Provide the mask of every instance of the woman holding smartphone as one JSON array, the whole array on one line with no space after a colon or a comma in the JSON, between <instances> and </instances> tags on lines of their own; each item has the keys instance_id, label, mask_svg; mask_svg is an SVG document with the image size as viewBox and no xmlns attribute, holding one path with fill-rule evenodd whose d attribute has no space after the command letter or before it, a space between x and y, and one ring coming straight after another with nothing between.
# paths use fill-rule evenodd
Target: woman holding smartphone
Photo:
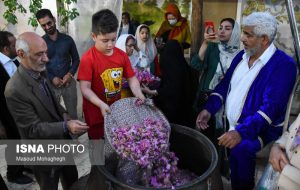
<instances>
[{"instance_id":1,"label":"woman holding smartphone","mask_svg":"<svg viewBox=\"0 0 300 190\"><path fill-rule=\"evenodd\" d=\"M225 18L221 20L218 31L214 32L213 24L214 23L210 22L206 25L204 35L204 40L199 50L198 54L192 57L191 63L190 65L195 69L202 72L193 106L195 113L198 114L202 109L211 91L214 90L215 86L221 81L235 56L239 52L240 44L240 28L238 24L234 19L230 18ZM215 119L211 119L209 122L209 125L217 127L210 127L210 130L207 130L203 133L211 139L214 143L217 148L217 137L224 132L222 118L223 113L222 109L215 115Z\"/></svg>"},{"instance_id":2,"label":"woman holding smartphone","mask_svg":"<svg viewBox=\"0 0 300 190\"><path fill-rule=\"evenodd\" d=\"M199 104L200 100L200 96L202 92L207 92L213 90L223 77L230 65L232 60L239 50L240 46L240 28L233 18L225 18L221 20L219 28L217 32L215 32L211 23L205 27L204 40L200 48L198 53L192 58L191 63L191 67L199 71L203 72L200 80L196 97L194 104L195 111L198 112L202 109Z\"/></svg>"}]
</instances>

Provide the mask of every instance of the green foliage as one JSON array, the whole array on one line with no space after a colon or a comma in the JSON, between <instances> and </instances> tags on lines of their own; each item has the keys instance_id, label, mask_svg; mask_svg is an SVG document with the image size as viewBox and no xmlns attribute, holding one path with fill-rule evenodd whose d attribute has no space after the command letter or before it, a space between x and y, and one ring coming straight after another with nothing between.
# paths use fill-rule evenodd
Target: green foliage
<instances>
[{"instance_id":1,"label":"green foliage","mask_svg":"<svg viewBox=\"0 0 300 190\"><path fill-rule=\"evenodd\" d=\"M0 0L4 2L4 6L8 9L4 12L3 16L5 20L9 23L16 24L18 23L18 19L15 14L17 13L15 12L26 13L27 13L28 9L31 15L28 20L28 24L34 27L37 27L38 25L35 15L38 10L42 8L42 6L43 0L30 0L30 4L27 10L18 0ZM79 12L74 8L70 10L68 8L69 5L73 3L77 3L77 0L57 0L58 3L61 3L66 6L63 6L58 8L58 15L62 18L61 25L64 26L68 23L69 20L72 20L79 16Z\"/></svg>"},{"instance_id":2,"label":"green foliage","mask_svg":"<svg viewBox=\"0 0 300 190\"><path fill-rule=\"evenodd\" d=\"M61 25L64 26L68 23L69 20L73 20L74 19L78 16L79 16L79 13L76 8L74 8L70 10L69 10L68 6L73 3L77 3L77 0L57 0L58 2L63 4L67 6L60 6L57 11L59 16L61 17Z\"/></svg>"},{"instance_id":3,"label":"green foliage","mask_svg":"<svg viewBox=\"0 0 300 190\"><path fill-rule=\"evenodd\" d=\"M280 1L276 0L271 0L271 3L274 4L278 3Z\"/></svg>"},{"instance_id":4,"label":"green foliage","mask_svg":"<svg viewBox=\"0 0 300 190\"><path fill-rule=\"evenodd\" d=\"M126 4L124 0L123 7L123 11L126 11L130 13L132 20L133 20L141 24L146 22L148 23L152 23L149 27L151 31L152 34L156 34L161 24L164 19L164 11L159 8L155 6L150 6L142 3L126 2Z\"/></svg>"},{"instance_id":5,"label":"green foliage","mask_svg":"<svg viewBox=\"0 0 300 190\"><path fill-rule=\"evenodd\" d=\"M169 3L173 3L177 5L178 5L178 0L165 0L162 6L162 8L164 11Z\"/></svg>"},{"instance_id":6,"label":"green foliage","mask_svg":"<svg viewBox=\"0 0 300 190\"><path fill-rule=\"evenodd\" d=\"M149 0L145 2L144 5L148 6L152 6L156 7L157 5L157 0Z\"/></svg>"},{"instance_id":7,"label":"green foliage","mask_svg":"<svg viewBox=\"0 0 300 190\"><path fill-rule=\"evenodd\" d=\"M294 10L295 12L299 12L300 10L299 6L296 4Z\"/></svg>"},{"instance_id":8,"label":"green foliage","mask_svg":"<svg viewBox=\"0 0 300 190\"><path fill-rule=\"evenodd\" d=\"M188 16L191 11L190 10L190 4L191 0L183 0L180 5L179 7L180 9L181 14L185 16L185 17L189 17Z\"/></svg>"},{"instance_id":9,"label":"green foliage","mask_svg":"<svg viewBox=\"0 0 300 190\"><path fill-rule=\"evenodd\" d=\"M9 23L16 24L17 22L17 17L15 16L15 12L18 11L22 13L26 13L27 12L25 8L20 4L16 1L18 0L2 0L4 3L4 7L5 5L8 9L4 12L3 16Z\"/></svg>"},{"instance_id":10,"label":"green foliage","mask_svg":"<svg viewBox=\"0 0 300 190\"><path fill-rule=\"evenodd\" d=\"M38 25L38 23L35 17L36 12L42 8L42 0L31 0L30 3L29 8L29 12L30 10L31 15L28 21L28 24L32 25L33 27L37 27Z\"/></svg>"},{"instance_id":11,"label":"green foliage","mask_svg":"<svg viewBox=\"0 0 300 190\"><path fill-rule=\"evenodd\" d=\"M190 6L191 0L165 0L161 9L158 6L157 0L149 0L144 3L139 2L139 3L134 2L129 0L127 1L123 1L123 11L126 11L130 13L132 20L133 20L138 23L142 24L143 23L149 25L150 30L152 35L156 34L161 24L164 20L164 14L166 7L164 9L163 7L167 5L169 3L174 3L178 5L182 14L186 14L185 15L187 18L190 13Z\"/></svg>"}]
</instances>

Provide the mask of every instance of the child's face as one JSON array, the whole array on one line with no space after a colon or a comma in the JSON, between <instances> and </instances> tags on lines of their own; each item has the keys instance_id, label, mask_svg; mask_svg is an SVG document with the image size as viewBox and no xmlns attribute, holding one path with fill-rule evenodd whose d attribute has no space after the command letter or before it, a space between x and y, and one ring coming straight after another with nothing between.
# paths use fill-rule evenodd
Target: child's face
<instances>
[{"instance_id":1,"label":"child's face","mask_svg":"<svg viewBox=\"0 0 300 190\"><path fill-rule=\"evenodd\" d=\"M97 34L92 33L92 37L95 42L95 46L97 50L106 55L111 55L113 54L113 50L115 46L117 36L117 32L111 32L113 33L101 34L102 33L95 35Z\"/></svg>"},{"instance_id":2,"label":"child's face","mask_svg":"<svg viewBox=\"0 0 300 190\"><path fill-rule=\"evenodd\" d=\"M139 33L140 37L140 39L144 42L146 42L148 40L149 36L149 30L146 28L142 28Z\"/></svg>"},{"instance_id":3,"label":"child's face","mask_svg":"<svg viewBox=\"0 0 300 190\"><path fill-rule=\"evenodd\" d=\"M126 52L128 56L131 56L133 54L136 43L135 40L131 39L129 39L126 44Z\"/></svg>"}]
</instances>

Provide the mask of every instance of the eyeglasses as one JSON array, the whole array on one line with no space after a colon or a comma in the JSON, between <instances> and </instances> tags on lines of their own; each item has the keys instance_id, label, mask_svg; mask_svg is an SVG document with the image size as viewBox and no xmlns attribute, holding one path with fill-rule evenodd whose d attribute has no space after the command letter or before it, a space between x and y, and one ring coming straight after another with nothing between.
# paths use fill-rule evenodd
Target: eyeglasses
<instances>
[{"instance_id":1,"label":"eyeglasses","mask_svg":"<svg viewBox=\"0 0 300 190\"><path fill-rule=\"evenodd\" d=\"M130 44L126 45L127 47L131 48L136 46L136 44Z\"/></svg>"}]
</instances>

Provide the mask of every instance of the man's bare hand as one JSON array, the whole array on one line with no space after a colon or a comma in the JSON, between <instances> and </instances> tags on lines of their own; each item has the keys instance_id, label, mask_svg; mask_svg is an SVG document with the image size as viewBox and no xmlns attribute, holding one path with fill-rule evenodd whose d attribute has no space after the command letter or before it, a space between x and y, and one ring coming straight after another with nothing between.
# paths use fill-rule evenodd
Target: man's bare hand
<instances>
[{"instance_id":1,"label":"man's bare hand","mask_svg":"<svg viewBox=\"0 0 300 190\"><path fill-rule=\"evenodd\" d=\"M63 78L62 82L64 86L68 86L71 80L72 76L72 75L69 71Z\"/></svg>"},{"instance_id":2,"label":"man's bare hand","mask_svg":"<svg viewBox=\"0 0 300 190\"><path fill-rule=\"evenodd\" d=\"M281 172L286 164L289 164L289 161L286 154L281 148L278 144L274 144L271 149L269 157L269 161L275 171L277 171Z\"/></svg>"},{"instance_id":3,"label":"man's bare hand","mask_svg":"<svg viewBox=\"0 0 300 190\"><path fill-rule=\"evenodd\" d=\"M201 129L205 129L209 127L208 122L211 116L211 115L208 111L204 109L204 110L201 111L198 115L196 122L196 128Z\"/></svg>"},{"instance_id":4,"label":"man's bare hand","mask_svg":"<svg viewBox=\"0 0 300 190\"><path fill-rule=\"evenodd\" d=\"M82 122L78 120L71 120L67 122L67 127L70 133L74 135L79 135L85 133L88 129L89 128L86 123Z\"/></svg>"},{"instance_id":5,"label":"man's bare hand","mask_svg":"<svg viewBox=\"0 0 300 190\"><path fill-rule=\"evenodd\" d=\"M62 86L63 84L63 80L58 77L54 77L52 80L52 84L56 87L58 88Z\"/></svg>"},{"instance_id":6,"label":"man's bare hand","mask_svg":"<svg viewBox=\"0 0 300 190\"><path fill-rule=\"evenodd\" d=\"M229 131L225 133L218 138L219 142L218 143L219 145L224 146L231 149L235 147L236 145L240 143L242 139L238 131L234 130L230 131Z\"/></svg>"}]
</instances>

